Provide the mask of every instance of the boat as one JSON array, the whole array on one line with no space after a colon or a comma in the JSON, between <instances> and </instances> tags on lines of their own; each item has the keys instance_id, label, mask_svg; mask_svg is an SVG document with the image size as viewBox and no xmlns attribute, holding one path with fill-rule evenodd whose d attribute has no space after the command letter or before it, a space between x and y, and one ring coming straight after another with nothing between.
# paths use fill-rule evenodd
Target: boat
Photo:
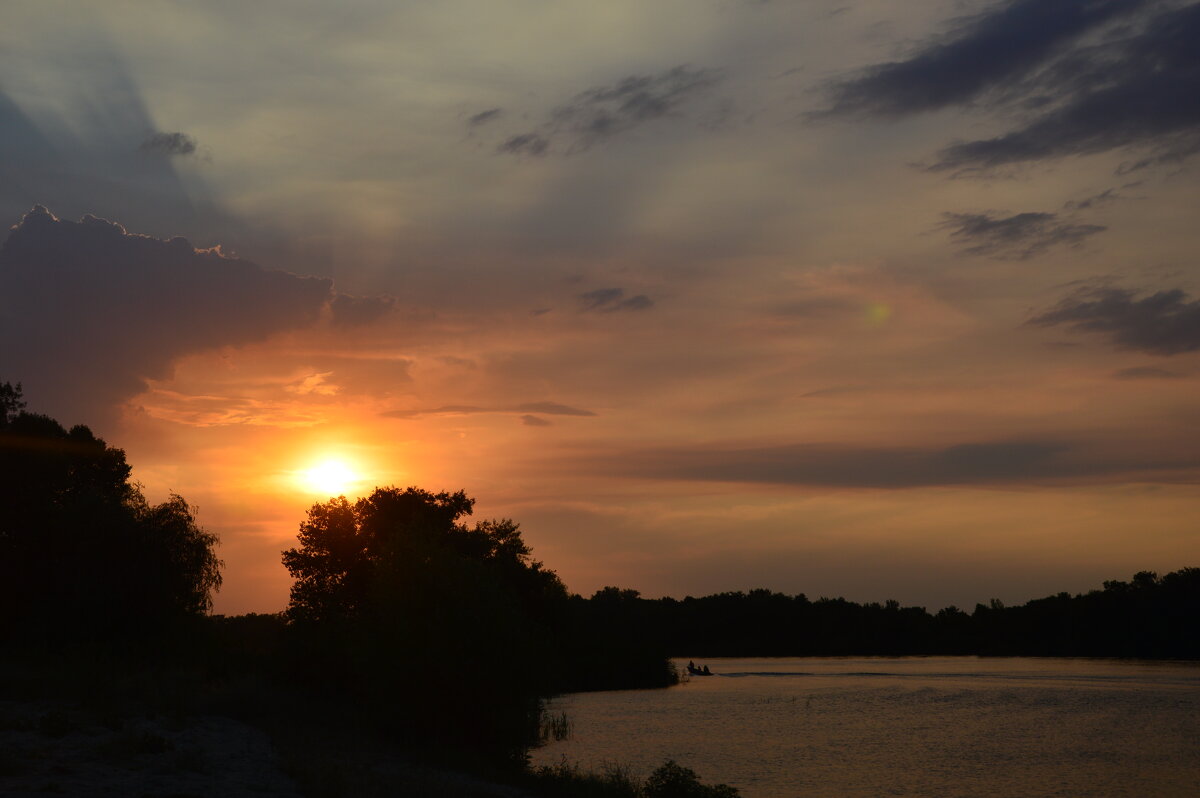
<instances>
[{"instance_id":1,"label":"boat","mask_svg":"<svg viewBox=\"0 0 1200 798\"><path fill-rule=\"evenodd\" d=\"M689 662L687 666L687 671L690 676L710 676L714 675L709 669L707 665L702 668L697 668L693 662Z\"/></svg>"}]
</instances>

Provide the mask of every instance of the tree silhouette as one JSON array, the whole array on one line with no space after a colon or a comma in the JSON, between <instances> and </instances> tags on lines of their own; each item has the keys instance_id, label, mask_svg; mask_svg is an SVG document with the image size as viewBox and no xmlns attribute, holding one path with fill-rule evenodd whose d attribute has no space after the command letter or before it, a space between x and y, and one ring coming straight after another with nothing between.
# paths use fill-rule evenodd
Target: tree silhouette
<instances>
[{"instance_id":1,"label":"tree silhouette","mask_svg":"<svg viewBox=\"0 0 1200 798\"><path fill-rule=\"evenodd\" d=\"M299 531L299 546L283 552L283 562L295 579L287 612L295 631L309 646L310 676L330 689L354 692L362 702L376 708L396 731L434 741L467 742L481 747L500 746L517 755L536 732L538 697L549 691L556 653L553 630L561 623L568 595L557 575L532 558L516 524L508 520L478 522L470 528L460 520L472 512L474 502L463 493L433 493L414 488L381 488L351 504L344 496L313 506Z\"/></svg>"},{"instance_id":2,"label":"tree silhouette","mask_svg":"<svg viewBox=\"0 0 1200 798\"><path fill-rule=\"evenodd\" d=\"M0 384L0 636L21 635L28 641L54 645L124 640L157 633L179 620L204 613L211 607L211 593L221 585L220 562L213 551L218 538L198 527L191 508L179 495L152 506L129 480L131 470L121 449L110 447L83 425L67 430L51 417L25 412L19 385Z\"/></svg>"}]
</instances>

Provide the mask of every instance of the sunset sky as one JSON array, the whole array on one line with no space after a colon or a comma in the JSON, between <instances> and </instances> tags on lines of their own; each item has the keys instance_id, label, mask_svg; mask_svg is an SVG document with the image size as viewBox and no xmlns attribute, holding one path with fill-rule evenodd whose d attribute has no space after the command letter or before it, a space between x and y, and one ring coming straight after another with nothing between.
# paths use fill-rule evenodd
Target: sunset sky
<instances>
[{"instance_id":1,"label":"sunset sky","mask_svg":"<svg viewBox=\"0 0 1200 798\"><path fill-rule=\"evenodd\" d=\"M754 588L938 607L1096 589L1103 580L1200 564L1200 3L1132 0L658 0L654 1L326 0L89 3L6 1L0 31L0 221L14 226L0 255L0 381L22 382L29 408L93 430L123 449L151 500L180 492L221 540L226 574L217 612L279 611L290 583L278 556L328 485L354 496L379 484L468 491L479 518L514 517L537 555L577 593L617 584L656 598ZM316 485L308 470L338 462Z\"/></svg>"}]
</instances>

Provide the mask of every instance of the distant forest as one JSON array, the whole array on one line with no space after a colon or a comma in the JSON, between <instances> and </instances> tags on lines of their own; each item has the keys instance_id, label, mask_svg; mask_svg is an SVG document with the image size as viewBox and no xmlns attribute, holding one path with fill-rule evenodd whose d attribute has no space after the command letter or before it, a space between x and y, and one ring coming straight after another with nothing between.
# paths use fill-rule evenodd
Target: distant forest
<instances>
[{"instance_id":1,"label":"distant forest","mask_svg":"<svg viewBox=\"0 0 1200 798\"><path fill-rule=\"evenodd\" d=\"M635 629L639 638L657 640L674 657L901 655L1075 656L1200 659L1200 568L1185 568L1162 576L1143 570L1128 581L1106 581L1101 589L1074 595L1064 592L1011 607L994 599L969 613L952 606L931 614L922 607L903 607L897 602L859 604L840 598L810 600L803 594L791 596L763 589L715 594L703 597L644 599L635 591L609 587L592 596L593 613L607 617L607 624Z\"/></svg>"}]
</instances>

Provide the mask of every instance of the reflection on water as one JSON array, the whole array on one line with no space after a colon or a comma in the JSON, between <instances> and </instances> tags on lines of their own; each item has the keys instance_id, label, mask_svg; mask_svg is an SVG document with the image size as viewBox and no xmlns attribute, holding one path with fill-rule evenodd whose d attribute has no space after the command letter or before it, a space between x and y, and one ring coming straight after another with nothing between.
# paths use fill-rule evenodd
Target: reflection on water
<instances>
[{"instance_id":1,"label":"reflection on water","mask_svg":"<svg viewBox=\"0 0 1200 798\"><path fill-rule=\"evenodd\" d=\"M566 711L573 725L572 738L533 752L535 764L555 764L562 758L591 767L618 761L645 775L669 757L697 771L706 782L725 782L739 788L745 798L793 798L797 796L1194 796L1200 783L1200 664L1066 659L944 657L763 659L706 659L716 677L695 679L668 690L576 694L555 700L552 709Z\"/></svg>"}]
</instances>

